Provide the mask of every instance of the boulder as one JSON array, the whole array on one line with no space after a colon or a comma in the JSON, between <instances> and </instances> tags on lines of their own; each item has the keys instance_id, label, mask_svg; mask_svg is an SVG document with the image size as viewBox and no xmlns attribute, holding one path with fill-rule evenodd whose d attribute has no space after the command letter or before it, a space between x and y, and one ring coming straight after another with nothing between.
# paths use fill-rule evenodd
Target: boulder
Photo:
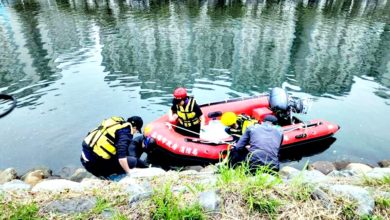
<instances>
[{"instance_id":1,"label":"boulder","mask_svg":"<svg viewBox=\"0 0 390 220\"><path fill-rule=\"evenodd\" d=\"M153 190L149 182L145 182L145 183L141 185L136 183L130 184L127 187L126 192L129 193L130 197L129 198L129 205L131 206L139 201L143 199L148 198L152 195L153 191Z\"/></svg>"},{"instance_id":2,"label":"boulder","mask_svg":"<svg viewBox=\"0 0 390 220\"><path fill-rule=\"evenodd\" d=\"M351 177L356 176L359 174L356 171L352 170L345 170L337 171L339 170L335 170L331 172L328 175L328 176L333 177Z\"/></svg>"},{"instance_id":3,"label":"boulder","mask_svg":"<svg viewBox=\"0 0 390 220\"><path fill-rule=\"evenodd\" d=\"M183 175L197 175L199 172L195 170L183 170L185 171L181 171L180 174Z\"/></svg>"},{"instance_id":4,"label":"boulder","mask_svg":"<svg viewBox=\"0 0 390 220\"><path fill-rule=\"evenodd\" d=\"M79 183L68 180L60 179L54 179L52 180L46 180L39 183L32 188L32 192L61 192L65 190L67 190L75 192L82 192L83 188L81 184Z\"/></svg>"},{"instance_id":5,"label":"boulder","mask_svg":"<svg viewBox=\"0 0 390 220\"><path fill-rule=\"evenodd\" d=\"M8 168L4 170L0 173L0 184L2 184L8 182L17 178L17 173L15 169L13 168Z\"/></svg>"},{"instance_id":6,"label":"boulder","mask_svg":"<svg viewBox=\"0 0 390 220\"><path fill-rule=\"evenodd\" d=\"M100 189L109 184L110 184L110 181L98 179L91 177L93 178L84 178L80 183L82 187L86 190L96 189Z\"/></svg>"},{"instance_id":7,"label":"boulder","mask_svg":"<svg viewBox=\"0 0 390 220\"><path fill-rule=\"evenodd\" d=\"M27 184L20 180L12 180L12 181L5 183L2 185L0 185L0 189L2 189L4 191L26 191L31 189L31 185Z\"/></svg>"},{"instance_id":8,"label":"boulder","mask_svg":"<svg viewBox=\"0 0 390 220\"><path fill-rule=\"evenodd\" d=\"M316 187L313 191L311 195L311 198L315 200L319 200L324 207L328 209L332 209L334 206L333 202L330 196L318 187Z\"/></svg>"},{"instance_id":9,"label":"boulder","mask_svg":"<svg viewBox=\"0 0 390 220\"><path fill-rule=\"evenodd\" d=\"M51 202L45 206L43 207L43 211L46 212L55 212L64 214L75 213L79 213L88 211L92 209L96 206L97 200L95 197L91 197L87 198L75 198L71 199L59 200Z\"/></svg>"},{"instance_id":10,"label":"boulder","mask_svg":"<svg viewBox=\"0 0 390 220\"><path fill-rule=\"evenodd\" d=\"M197 183L202 184L206 186L212 186L212 187L216 185L217 184L217 180L218 180L216 176L214 175L205 175L207 176L202 176L202 177L197 179Z\"/></svg>"},{"instance_id":11,"label":"boulder","mask_svg":"<svg viewBox=\"0 0 390 220\"><path fill-rule=\"evenodd\" d=\"M208 191L200 193L199 198L199 203L204 210L211 212L217 212L220 210L221 204L221 199L218 195L216 191Z\"/></svg>"},{"instance_id":12,"label":"boulder","mask_svg":"<svg viewBox=\"0 0 390 220\"><path fill-rule=\"evenodd\" d=\"M324 182L328 179L328 177L319 171L315 170L310 170L312 171L306 170L304 170L300 172L296 172L292 173L289 177L290 182L291 181L296 178L300 179L302 183L313 184L317 183Z\"/></svg>"},{"instance_id":13,"label":"boulder","mask_svg":"<svg viewBox=\"0 0 390 220\"><path fill-rule=\"evenodd\" d=\"M208 166L207 166L203 168L198 172L202 173L216 173L217 171L217 167L214 165L210 165Z\"/></svg>"},{"instance_id":14,"label":"boulder","mask_svg":"<svg viewBox=\"0 0 390 220\"><path fill-rule=\"evenodd\" d=\"M364 174L367 178L376 179L383 179L385 177L390 177L390 168L381 168L375 167L377 168L374 168L370 171Z\"/></svg>"},{"instance_id":15,"label":"boulder","mask_svg":"<svg viewBox=\"0 0 390 220\"><path fill-rule=\"evenodd\" d=\"M23 177L25 183L32 185L30 186L35 186L35 185L43 180L44 176L45 176L44 171L40 170L34 170L36 171L32 171L26 174L25 173L24 179Z\"/></svg>"},{"instance_id":16,"label":"boulder","mask_svg":"<svg viewBox=\"0 0 390 220\"><path fill-rule=\"evenodd\" d=\"M298 173L301 172L297 169L289 166L287 166L283 167L282 169L280 169L279 173L280 175L288 178L288 177L294 173Z\"/></svg>"},{"instance_id":17,"label":"boulder","mask_svg":"<svg viewBox=\"0 0 390 220\"><path fill-rule=\"evenodd\" d=\"M183 170L193 170L198 172L202 170L204 168L201 166L187 166L183 168L185 169Z\"/></svg>"},{"instance_id":18,"label":"boulder","mask_svg":"<svg viewBox=\"0 0 390 220\"><path fill-rule=\"evenodd\" d=\"M62 179L68 179L76 172L78 168L76 167L64 167L60 170L59 175Z\"/></svg>"},{"instance_id":19,"label":"boulder","mask_svg":"<svg viewBox=\"0 0 390 220\"><path fill-rule=\"evenodd\" d=\"M337 162L333 162L334 167L335 165L336 170L342 170L346 168L351 162L349 161L335 161Z\"/></svg>"},{"instance_id":20,"label":"boulder","mask_svg":"<svg viewBox=\"0 0 390 220\"><path fill-rule=\"evenodd\" d=\"M52 170L48 168L43 166L44 167L37 167L27 170L21 177L22 180L24 181L28 174L34 171L35 171L39 170L43 172L43 179L46 179L52 176Z\"/></svg>"},{"instance_id":21,"label":"boulder","mask_svg":"<svg viewBox=\"0 0 390 220\"><path fill-rule=\"evenodd\" d=\"M360 174L365 173L366 173L372 170L373 168L365 164L357 163L350 163L350 165L349 163L345 169L346 170L351 170L355 171Z\"/></svg>"},{"instance_id":22,"label":"boulder","mask_svg":"<svg viewBox=\"0 0 390 220\"><path fill-rule=\"evenodd\" d=\"M165 175L166 171L160 168L150 167L152 168L137 168L132 170L130 176L133 178L151 178L157 176Z\"/></svg>"},{"instance_id":23,"label":"boulder","mask_svg":"<svg viewBox=\"0 0 390 220\"><path fill-rule=\"evenodd\" d=\"M329 191L336 196L343 197L356 201L358 206L356 212L359 216L371 215L374 208L375 204L373 197L371 196L367 190L361 187L350 185L341 185L335 184L337 185L329 185L328 188Z\"/></svg>"},{"instance_id":24,"label":"boulder","mask_svg":"<svg viewBox=\"0 0 390 220\"><path fill-rule=\"evenodd\" d=\"M79 182L80 182L85 178L89 178L93 176L93 175L84 169L82 168L80 168L76 170L73 174L74 175L71 175L69 179L72 181Z\"/></svg>"},{"instance_id":25,"label":"boulder","mask_svg":"<svg viewBox=\"0 0 390 220\"><path fill-rule=\"evenodd\" d=\"M378 165L383 168L390 167L390 160L382 160L378 162Z\"/></svg>"},{"instance_id":26,"label":"boulder","mask_svg":"<svg viewBox=\"0 0 390 220\"><path fill-rule=\"evenodd\" d=\"M336 170L336 168L332 162L326 161L317 161L309 165L309 170L317 170L321 172L326 175L331 172L335 170Z\"/></svg>"}]
</instances>

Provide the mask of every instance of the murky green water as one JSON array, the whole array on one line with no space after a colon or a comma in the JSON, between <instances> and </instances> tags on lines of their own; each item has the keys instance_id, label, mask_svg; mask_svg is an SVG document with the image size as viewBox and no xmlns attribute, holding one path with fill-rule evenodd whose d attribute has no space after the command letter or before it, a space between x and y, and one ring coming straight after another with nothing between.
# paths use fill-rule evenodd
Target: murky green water
<instances>
[{"instance_id":1,"label":"murky green water","mask_svg":"<svg viewBox=\"0 0 390 220\"><path fill-rule=\"evenodd\" d=\"M129 116L135 114L143 116L147 123L168 111L172 90L179 85L188 87L200 104L227 98L257 94L277 85L286 88L295 95L314 98L313 108L303 119L322 118L339 123L342 129L336 134L337 141L324 152L303 160L337 160L346 159L373 163L381 159L389 159L390 151L390 33L390 2L385 0L369 1L343 0L319 1L167 1L129 0L125 1L83 0L25 0L21 1L1 0L0 9L0 92L14 95L19 101L18 108L5 118L0 119L0 169L12 166L22 169L37 165L45 165L55 169L67 166L79 166L79 154L83 137L104 118L115 115Z\"/></svg>"}]
</instances>

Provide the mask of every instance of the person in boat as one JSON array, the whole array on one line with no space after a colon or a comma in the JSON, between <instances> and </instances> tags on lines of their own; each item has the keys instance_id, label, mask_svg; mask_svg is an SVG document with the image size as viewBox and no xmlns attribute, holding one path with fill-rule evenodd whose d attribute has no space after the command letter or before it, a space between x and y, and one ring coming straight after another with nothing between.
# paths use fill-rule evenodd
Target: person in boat
<instances>
[{"instance_id":1,"label":"person in boat","mask_svg":"<svg viewBox=\"0 0 390 220\"><path fill-rule=\"evenodd\" d=\"M245 114L241 114L237 115L233 112L225 112L221 117L221 123L226 126L225 132L232 136L234 142L237 142L240 138L247 128L247 127L258 123L258 121Z\"/></svg>"},{"instance_id":2,"label":"person in boat","mask_svg":"<svg viewBox=\"0 0 390 220\"><path fill-rule=\"evenodd\" d=\"M82 144L81 162L87 171L98 177L108 178L110 176L116 174L130 174L133 168L147 168L148 164L140 159L141 154L146 151L146 148L148 140L141 132L143 121L141 117L137 116L132 116L125 121L122 117L112 117L103 121L100 126L89 133L84 140Z\"/></svg>"},{"instance_id":3,"label":"person in boat","mask_svg":"<svg viewBox=\"0 0 390 220\"><path fill-rule=\"evenodd\" d=\"M262 166L267 166L271 169L275 171L279 171L279 150L283 140L283 133L279 126L274 126L278 119L272 115L267 115L264 119L263 124L256 124L252 126L248 127L235 146L234 150L241 152L247 149L247 154L245 157L246 163L247 161L252 172ZM240 156L242 159L242 153Z\"/></svg>"},{"instance_id":4,"label":"person in boat","mask_svg":"<svg viewBox=\"0 0 390 220\"><path fill-rule=\"evenodd\" d=\"M170 110L168 114L169 116L169 121L173 123L177 122L176 125L175 131L183 135L188 136L195 137L199 138L199 134L201 129L204 125L205 120L202 112L199 106L194 98L187 95L187 92L185 88L179 87L173 93L174 97L172 105Z\"/></svg>"}]
</instances>

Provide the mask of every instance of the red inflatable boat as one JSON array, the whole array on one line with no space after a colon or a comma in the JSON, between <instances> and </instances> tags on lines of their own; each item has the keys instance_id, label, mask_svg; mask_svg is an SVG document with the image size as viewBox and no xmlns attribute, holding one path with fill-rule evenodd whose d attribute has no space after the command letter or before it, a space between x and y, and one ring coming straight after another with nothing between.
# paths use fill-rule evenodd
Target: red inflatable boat
<instances>
[{"instance_id":1,"label":"red inflatable boat","mask_svg":"<svg viewBox=\"0 0 390 220\"><path fill-rule=\"evenodd\" d=\"M206 119L205 131L209 130L209 135L201 133L200 138L195 138L184 136L175 132L174 125L169 124L168 115L164 115L158 119L149 124L145 128L145 135L154 139L154 145L151 152L148 156L152 163L164 164L177 166L194 165L204 165L217 162L226 155L231 137L226 134L223 126L219 120L222 113L230 111L240 114L244 113L260 121L267 115L275 113L270 108L269 95L261 95L256 97L240 98L206 104L200 106ZM315 119L304 123L298 120L298 123L287 125L282 127L284 134L282 149L326 139L330 137L339 130L339 125L320 119Z\"/></svg>"}]
</instances>

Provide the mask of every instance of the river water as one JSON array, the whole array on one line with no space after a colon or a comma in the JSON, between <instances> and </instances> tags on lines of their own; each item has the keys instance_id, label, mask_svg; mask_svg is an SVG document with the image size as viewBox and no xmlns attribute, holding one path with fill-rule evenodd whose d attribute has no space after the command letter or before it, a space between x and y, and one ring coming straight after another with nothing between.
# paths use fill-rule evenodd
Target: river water
<instances>
[{"instance_id":1,"label":"river water","mask_svg":"<svg viewBox=\"0 0 390 220\"><path fill-rule=\"evenodd\" d=\"M79 155L83 137L103 119L113 115L129 116L140 115L149 122L165 113L169 108L174 87L185 86L200 104L235 97L256 95L276 86L285 88L294 95L313 98L313 105L308 114L300 117L304 119L322 118L338 123L341 127L332 146L320 154L302 158L299 162L322 160L350 160L371 163L390 158L390 77L390 1L383 0L371 1L348 0L318 1L219 1L79 0L0 0L0 93L13 94L18 100L17 108L9 115L0 119L0 169L13 166L20 170L42 165L58 170L66 166L80 166Z\"/></svg>"}]
</instances>

